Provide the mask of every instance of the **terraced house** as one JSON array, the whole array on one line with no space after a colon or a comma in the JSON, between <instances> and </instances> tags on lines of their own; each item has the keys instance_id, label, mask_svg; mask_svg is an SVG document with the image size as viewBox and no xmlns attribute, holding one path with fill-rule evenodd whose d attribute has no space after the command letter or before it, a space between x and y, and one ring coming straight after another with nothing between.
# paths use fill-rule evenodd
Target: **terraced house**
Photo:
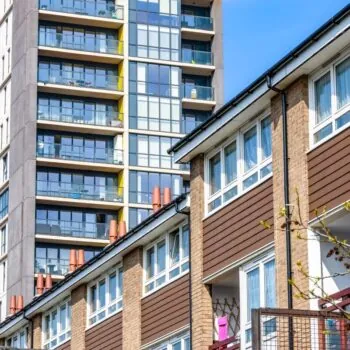
<instances>
[{"instance_id":1,"label":"terraced house","mask_svg":"<svg viewBox=\"0 0 350 350\"><path fill-rule=\"evenodd\" d=\"M164 191L165 205L161 206L159 185L152 192L153 214L129 231L115 237L111 243L85 263L81 250L69 252L69 274L53 286L51 274L38 274L35 299L26 304L18 294L11 294L11 314L0 325L0 339L4 346L16 348L190 350L240 349L269 350L280 349L344 350L350 347L349 321L344 315L350 304L350 279L347 267L328 253L335 246L322 239L323 221L339 241L348 240L350 187L350 111L350 6L347 6L245 89L177 143L169 150L173 162L190 165L189 186L190 194L183 194L172 200L169 189ZM317 286L297 268L302 265L305 272L323 283ZM314 292L315 296L298 298L299 291ZM111 231L115 233L116 222L112 220ZM300 225L303 229L301 238L297 233ZM73 204L78 198L70 198Z\"/></svg>"},{"instance_id":2,"label":"terraced house","mask_svg":"<svg viewBox=\"0 0 350 350\"><path fill-rule=\"evenodd\" d=\"M38 276L50 274L54 284L62 280L69 271L69 259L72 248L77 251L83 261L88 261L119 235L135 227L152 213L151 194L154 186L159 186L162 193L169 188L172 199L189 190L189 167L175 164L166 151L186 134L209 117L214 109L222 105L222 54L221 1L151 0L2 0L0 8L0 203L0 239L1 243L0 278L0 320L4 319L8 311L11 295L22 295L26 304L33 299Z\"/></svg>"}]
</instances>

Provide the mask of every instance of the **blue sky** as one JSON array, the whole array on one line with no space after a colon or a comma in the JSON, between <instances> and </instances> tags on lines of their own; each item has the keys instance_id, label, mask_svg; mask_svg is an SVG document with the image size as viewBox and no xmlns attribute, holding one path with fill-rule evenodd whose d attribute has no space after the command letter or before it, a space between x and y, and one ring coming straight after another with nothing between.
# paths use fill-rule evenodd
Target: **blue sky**
<instances>
[{"instance_id":1,"label":"blue sky","mask_svg":"<svg viewBox=\"0 0 350 350\"><path fill-rule=\"evenodd\" d=\"M224 30L224 43L225 101L227 101L239 92L309 35L341 9L349 3L345 0L247 0L223 0Z\"/></svg>"}]
</instances>

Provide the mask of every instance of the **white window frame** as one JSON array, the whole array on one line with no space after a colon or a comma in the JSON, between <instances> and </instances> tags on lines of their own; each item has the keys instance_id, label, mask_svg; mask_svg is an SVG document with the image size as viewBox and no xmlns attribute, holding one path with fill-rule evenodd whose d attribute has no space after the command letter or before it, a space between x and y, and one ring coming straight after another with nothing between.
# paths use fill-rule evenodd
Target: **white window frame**
<instances>
[{"instance_id":1,"label":"white window frame","mask_svg":"<svg viewBox=\"0 0 350 350\"><path fill-rule=\"evenodd\" d=\"M247 299L248 295L247 288L247 274L259 267L260 295L260 307L265 307L265 289L264 268L265 264L274 260L276 265L276 260L274 252L270 252L265 255L258 257L252 261L246 264L241 267L239 272L240 294L240 306L241 314L240 318L241 332L240 330L241 338L241 348L246 349L252 349L252 343L246 341L246 330L252 329L252 323L248 321L248 314L247 310L248 304ZM275 269L275 279L277 274ZM277 295L277 289L276 291L276 297ZM271 335L268 336L270 339Z\"/></svg>"},{"instance_id":2,"label":"white window frame","mask_svg":"<svg viewBox=\"0 0 350 350\"><path fill-rule=\"evenodd\" d=\"M309 122L310 148L312 149L327 141L345 129L350 126L350 122L337 129L335 124L337 119L346 113L350 111L350 103L341 107L338 111L337 106L336 83L336 67L350 57L350 53L348 50L327 66L310 76L309 81L309 105L310 103L309 112ZM331 113L329 117L317 124L316 119L316 108L315 87L315 83L327 73L330 73L331 95ZM332 124L332 132L328 135L315 143L314 138L315 134L325 127L330 124Z\"/></svg>"},{"instance_id":3,"label":"white window frame","mask_svg":"<svg viewBox=\"0 0 350 350\"><path fill-rule=\"evenodd\" d=\"M42 318L42 344L44 349L53 349L58 347L66 342L71 339L71 302L70 298L69 298L59 304L44 314ZM66 320L65 318L66 328L64 329L61 328L60 309L62 306L66 306ZM57 313L57 334L54 336L51 335L52 331L52 315L53 311ZM50 329L48 330L46 329L46 325L45 321L47 316L51 317L50 318ZM57 341L55 345L51 347L51 343L56 340ZM61 336L64 336L64 340L59 341ZM49 335L47 340L46 337L47 333Z\"/></svg>"},{"instance_id":4,"label":"white window frame","mask_svg":"<svg viewBox=\"0 0 350 350\"><path fill-rule=\"evenodd\" d=\"M7 221L5 224L0 227L0 260L1 260L7 255L8 237L8 226ZM5 250L3 253L1 250L4 243L5 240ZM2 235L3 229L5 233L4 240Z\"/></svg>"},{"instance_id":5,"label":"white window frame","mask_svg":"<svg viewBox=\"0 0 350 350\"><path fill-rule=\"evenodd\" d=\"M190 230L188 222L183 222L183 223L166 232L144 248L143 253L143 264L144 268L143 279L143 284L144 296L147 296L162 288L168 284L183 276L189 272L189 256L184 256L183 242L182 239L184 228L187 227L189 238L190 241ZM177 229L179 233L179 261L170 267L170 256L169 252L170 248L170 234L176 231ZM157 244L165 239L165 268L162 272L158 273L157 270ZM154 260L155 264L154 269L155 273L151 278L147 279L147 271L146 267L147 257L147 251L151 249L153 247L155 256ZM164 282L158 286L155 285L157 280L164 276L165 278ZM179 268L179 273L173 277L170 277L170 273ZM151 285L153 283L154 287L147 291L147 286ZM187 265L187 269L182 267Z\"/></svg>"},{"instance_id":6,"label":"white window frame","mask_svg":"<svg viewBox=\"0 0 350 350\"><path fill-rule=\"evenodd\" d=\"M186 331L179 334L171 336L168 338L162 341L156 343L146 348L146 350L173 350L173 345L176 343L181 342L181 350L185 350L185 341L190 338L190 331Z\"/></svg>"},{"instance_id":7,"label":"white window frame","mask_svg":"<svg viewBox=\"0 0 350 350\"><path fill-rule=\"evenodd\" d=\"M95 280L88 285L87 294L87 328L90 328L102 322L108 318L116 314L122 310L123 305L123 286L119 284L120 276L121 274L122 283L123 285L123 268L121 264L118 264L117 266L111 269L106 273ZM111 300L110 286L109 276L115 273L116 275L116 284L117 288L116 293L116 299ZM101 307L100 304L98 287L100 282L104 280L105 282L105 287L106 291L105 298L105 306ZM96 286L97 296L96 300L97 304L96 310L92 312L92 308L91 295L92 297L91 289ZM109 309L114 306L116 306L115 310L111 311ZM99 315L105 313L99 320Z\"/></svg>"},{"instance_id":8,"label":"white window frame","mask_svg":"<svg viewBox=\"0 0 350 350\"><path fill-rule=\"evenodd\" d=\"M242 195L248 192L272 176L272 168L270 173L263 177L261 177L261 170L270 165L272 166L272 155L262 160L261 123L261 122L267 118L271 117L270 111L267 110L253 121L244 126L237 131L227 140L218 147L208 153L205 158L205 186L205 215L210 216ZM244 134L254 127L255 125L257 129L257 165L245 172L244 169ZM225 186L224 152L225 148L229 145L236 140L237 168L237 178ZM210 160L220 152L221 172L221 189L214 194L210 194ZM245 189L243 189L243 182L256 173L258 174L258 181ZM235 187L237 187L237 194L225 202L224 201L224 194ZM209 204L219 198L221 198L221 204L216 208L212 210L209 210Z\"/></svg>"},{"instance_id":9,"label":"white window frame","mask_svg":"<svg viewBox=\"0 0 350 350\"><path fill-rule=\"evenodd\" d=\"M23 327L15 333L6 339L5 343L5 347L17 348L24 349L28 349L28 343L27 345L28 340L28 336L27 338L28 333L28 329L27 327ZM22 335L24 335L24 347L22 347L20 340Z\"/></svg>"}]
</instances>

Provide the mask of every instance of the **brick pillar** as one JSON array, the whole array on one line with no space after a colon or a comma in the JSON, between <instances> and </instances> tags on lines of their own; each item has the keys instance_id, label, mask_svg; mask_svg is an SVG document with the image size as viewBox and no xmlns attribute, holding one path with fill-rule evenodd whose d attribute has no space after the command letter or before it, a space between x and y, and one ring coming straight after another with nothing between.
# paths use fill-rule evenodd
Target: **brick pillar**
<instances>
[{"instance_id":1,"label":"brick pillar","mask_svg":"<svg viewBox=\"0 0 350 350\"><path fill-rule=\"evenodd\" d=\"M142 262L142 248L137 248L123 258L123 350L133 350L141 348L141 304L143 275Z\"/></svg>"},{"instance_id":2,"label":"brick pillar","mask_svg":"<svg viewBox=\"0 0 350 350\"><path fill-rule=\"evenodd\" d=\"M204 156L200 155L191 161L191 225L191 272L192 310L192 350L207 350L208 346L212 344L213 332L213 321L212 301L210 293L210 287L203 284L202 280L203 276L203 227L202 222L204 215Z\"/></svg>"},{"instance_id":3,"label":"brick pillar","mask_svg":"<svg viewBox=\"0 0 350 350\"><path fill-rule=\"evenodd\" d=\"M307 152L309 148L309 138L308 83L308 78L304 76L299 79L289 86L287 90L288 149L289 157L289 183L290 203L296 205L296 189L298 189L300 197L300 210L303 222L307 224L308 218L308 188L307 165ZM281 230L281 225L286 220L278 218L280 209L284 207L283 155L282 140L282 127L281 96L276 96L271 102L271 112L273 123L272 139L273 145L273 187L274 209L275 243L277 283L277 299L279 307L287 307L287 288L286 255L285 230ZM308 263L307 246L307 241L298 239L293 231L291 235L293 275L298 287L306 291L308 290L308 281L299 274L296 270L296 264L297 260L301 260L306 268ZM293 303L293 308L309 308L308 302L294 298ZM294 205L294 213L298 210ZM292 291L296 294L296 289Z\"/></svg>"},{"instance_id":4,"label":"brick pillar","mask_svg":"<svg viewBox=\"0 0 350 350\"><path fill-rule=\"evenodd\" d=\"M28 345L32 344L31 343L31 337L33 337L33 348L36 349L41 349L42 347L42 314L38 314L32 319L33 323L32 326L32 330L29 330Z\"/></svg>"},{"instance_id":5,"label":"brick pillar","mask_svg":"<svg viewBox=\"0 0 350 350\"><path fill-rule=\"evenodd\" d=\"M86 328L87 306L87 290L86 285L81 285L71 292L71 349L76 349L85 350L85 332Z\"/></svg>"}]
</instances>

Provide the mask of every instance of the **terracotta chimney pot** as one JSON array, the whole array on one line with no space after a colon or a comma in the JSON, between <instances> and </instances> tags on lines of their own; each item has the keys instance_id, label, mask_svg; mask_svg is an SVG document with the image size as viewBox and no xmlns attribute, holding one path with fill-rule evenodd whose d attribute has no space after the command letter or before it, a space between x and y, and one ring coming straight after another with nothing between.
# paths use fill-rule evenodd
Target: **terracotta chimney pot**
<instances>
[{"instance_id":1,"label":"terracotta chimney pot","mask_svg":"<svg viewBox=\"0 0 350 350\"><path fill-rule=\"evenodd\" d=\"M158 211L161 207L161 196L160 187L157 186L153 188L152 197L152 201L153 211L154 213Z\"/></svg>"},{"instance_id":2,"label":"terracotta chimney pot","mask_svg":"<svg viewBox=\"0 0 350 350\"><path fill-rule=\"evenodd\" d=\"M83 249L79 249L77 253L78 253L78 258L77 260L78 262L77 265L79 269L83 264L84 266L85 260L84 251Z\"/></svg>"},{"instance_id":3,"label":"terracotta chimney pot","mask_svg":"<svg viewBox=\"0 0 350 350\"><path fill-rule=\"evenodd\" d=\"M163 200L163 205L167 205L167 204L171 203L172 199L171 192L171 188L167 187L165 189L164 187Z\"/></svg>"},{"instance_id":4,"label":"terracotta chimney pot","mask_svg":"<svg viewBox=\"0 0 350 350\"><path fill-rule=\"evenodd\" d=\"M44 289L44 279L43 274L39 273L37 279L37 284L36 282L37 288L36 288L37 290L37 294L40 295L43 293Z\"/></svg>"},{"instance_id":5,"label":"terracotta chimney pot","mask_svg":"<svg viewBox=\"0 0 350 350\"><path fill-rule=\"evenodd\" d=\"M118 236L117 221L116 219L112 219L110 220L109 235L109 239L111 243L115 242L116 241Z\"/></svg>"},{"instance_id":6,"label":"terracotta chimney pot","mask_svg":"<svg viewBox=\"0 0 350 350\"><path fill-rule=\"evenodd\" d=\"M52 288L52 278L51 274L47 274L45 280L45 291L46 291Z\"/></svg>"},{"instance_id":7,"label":"terracotta chimney pot","mask_svg":"<svg viewBox=\"0 0 350 350\"><path fill-rule=\"evenodd\" d=\"M70 252L69 268L70 272L76 271L75 270L77 266L77 260L76 253L75 249L71 249Z\"/></svg>"},{"instance_id":8,"label":"terracotta chimney pot","mask_svg":"<svg viewBox=\"0 0 350 350\"><path fill-rule=\"evenodd\" d=\"M24 296L21 295L17 296L16 308L16 312L17 312L23 309L24 305L24 302L23 297Z\"/></svg>"},{"instance_id":9,"label":"terracotta chimney pot","mask_svg":"<svg viewBox=\"0 0 350 350\"><path fill-rule=\"evenodd\" d=\"M121 238L125 236L126 234L126 222L124 221L120 221L119 223L119 227L118 238Z\"/></svg>"},{"instance_id":10,"label":"terracotta chimney pot","mask_svg":"<svg viewBox=\"0 0 350 350\"><path fill-rule=\"evenodd\" d=\"M16 311L16 296L11 296L10 303L10 315L13 315Z\"/></svg>"}]
</instances>

